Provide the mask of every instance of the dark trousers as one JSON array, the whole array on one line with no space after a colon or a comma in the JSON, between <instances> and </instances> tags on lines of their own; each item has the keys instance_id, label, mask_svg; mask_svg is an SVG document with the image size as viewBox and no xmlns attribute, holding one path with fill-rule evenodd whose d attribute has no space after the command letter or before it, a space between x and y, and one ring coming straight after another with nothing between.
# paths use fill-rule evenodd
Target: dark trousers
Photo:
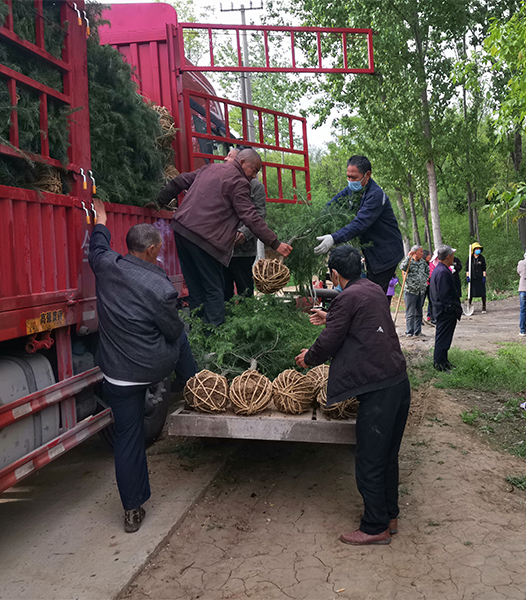
<instances>
[{"instance_id":1,"label":"dark trousers","mask_svg":"<svg viewBox=\"0 0 526 600\"><path fill-rule=\"evenodd\" d=\"M387 528L390 520L397 517L399 513L398 500L399 470L398 460L399 450L407 419L410 403L410 381L406 379L400 383L385 389L358 395L359 405L356 424L356 483L364 502L364 512L359 529L367 534L374 535L384 532Z\"/></svg>"},{"instance_id":2,"label":"dark trousers","mask_svg":"<svg viewBox=\"0 0 526 600\"><path fill-rule=\"evenodd\" d=\"M224 295L224 284L223 265L204 250L192 242L175 232L174 232L178 255L183 275L189 290L189 305L191 310L202 307L202 317L205 322L215 325L223 324L225 318Z\"/></svg>"},{"instance_id":3,"label":"dark trousers","mask_svg":"<svg viewBox=\"0 0 526 600\"><path fill-rule=\"evenodd\" d=\"M455 315L450 315L446 313L441 313L436 319L435 339L434 358L434 362L435 366L446 366L448 361L448 354L452 341L457 322L457 319Z\"/></svg>"},{"instance_id":4,"label":"dark trousers","mask_svg":"<svg viewBox=\"0 0 526 600\"><path fill-rule=\"evenodd\" d=\"M236 287L238 295L253 296L254 290L254 285L252 273L252 267L255 260L255 256L241 256L237 257L233 257L228 267L224 267L224 282L225 280L224 297L225 301L230 300L234 294L234 283Z\"/></svg>"},{"instance_id":5,"label":"dark trousers","mask_svg":"<svg viewBox=\"0 0 526 600\"><path fill-rule=\"evenodd\" d=\"M114 445L115 467L117 483L122 503L125 510L129 510L137 508L146 502L151 495L149 482L147 462L145 450L144 421L145 405L145 396L148 385L126 386L116 386L103 379L103 397L113 411L115 432Z\"/></svg>"},{"instance_id":6,"label":"dark trousers","mask_svg":"<svg viewBox=\"0 0 526 600\"><path fill-rule=\"evenodd\" d=\"M371 281L378 284L383 290L386 294L388 289L390 280L394 277L396 270L396 264L395 266L385 271L374 274L368 271L367 274L367 278Z\"/></svg>"}]
</instances>

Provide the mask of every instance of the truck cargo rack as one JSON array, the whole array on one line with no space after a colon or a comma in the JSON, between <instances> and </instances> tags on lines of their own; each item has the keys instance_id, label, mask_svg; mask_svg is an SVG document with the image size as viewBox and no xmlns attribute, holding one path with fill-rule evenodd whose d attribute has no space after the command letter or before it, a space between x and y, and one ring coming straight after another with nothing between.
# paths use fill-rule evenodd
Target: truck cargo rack
<instances>
[{"instance_id":1,"label":"truck cargo rack","mask_svg":"<svg viewBox=\"0 0 526 600\"><path fill-rule=\"evenodd\" d=\"M356 445L356 419L330 420L324 416L314 407L299 415L284 414L276 410L268 409L257 415L247 416L237 415L230 411L214 414L201 413L188 408L182 402L168 418L168 435L191 437L214 438L224 438L252 440L285 441Z\"/></svg>"}]
</instances>

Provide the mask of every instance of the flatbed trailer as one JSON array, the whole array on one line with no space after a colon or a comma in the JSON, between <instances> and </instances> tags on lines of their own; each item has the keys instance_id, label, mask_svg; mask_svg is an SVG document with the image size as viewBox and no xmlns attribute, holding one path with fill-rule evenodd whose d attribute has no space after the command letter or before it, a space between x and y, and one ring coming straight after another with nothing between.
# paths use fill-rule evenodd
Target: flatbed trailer
<instances>
[{"instance_id":1,"label":"flatbed trailer","mask_svg":"<svg viewBox=\"0 0 526 600\"><path fill-rule=\"evenodd\" d=\"M333 420L328 418L315 406L300 415L285 414L270 408L257 415L247 416L237 415L231 411L215 414L203 413L187 408L182 401L168 419L168 431L170 435L190 437L301 442L356 445L356 419Z\"/></svg>"}]
</instances>

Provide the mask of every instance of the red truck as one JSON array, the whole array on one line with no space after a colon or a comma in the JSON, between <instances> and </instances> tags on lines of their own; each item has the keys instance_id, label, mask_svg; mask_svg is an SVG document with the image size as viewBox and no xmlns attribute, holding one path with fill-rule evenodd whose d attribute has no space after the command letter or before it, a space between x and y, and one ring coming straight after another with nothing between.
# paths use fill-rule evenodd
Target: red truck
<instances>
[{"instance_id":1,"label":"red truck","mask_svg":"<svg viewBox=\"0 0 526 600\"><path fill-rule=\"evenodd\" d=\"M11 106L7 140L0 135L0 157L23 158L67 171L70 192L66 195L9 186L0 181L0 493L92 435L106 428L112 421L111 410L103 405L92 390L103 378L93 358L98 326L94 278L87 261L89 237L96 217L91 200L95 189L91 175L86 48L89 25L83 0L53 3L59 6L64 45L61 58L46 51L47 26L44 0L34 0L34 42L17 36L13 5L17 0L0 0L7 9L0 31L0 44L15 52L31 58L62 75L60 92L5 64L0 64L0 86L7 91ZM101 42L114 45L135 68L139 91L145 98L171 110L178 132L174 144L177 170L190 171L209 161L222 160L230 144L247 143L260 150L297 157L293 164L264 161L263 183L272 169L277 173L275 193L268 193L268 201L297 202L300 182L307 198L310 189L305 119L217 97L202 71L372 72L372 32L365 30L206 25L178 23L174 8L163 4L115 5L107 16L113 25L100 30ZM178 291L184 296L185 288L169 223L172 213L118 204L106 204L114 250L125 253L125 234L137 222L155 223L163 236L162 264ZM17 105L21 88L39 96L40 150L37 154L21 147ZM70 110L74 116L69 119L69 147L67 165L50 155L48 112L51 100ZM210 40L208 65L192 66L184 57L184 32L188 30L206 32ZM266 64L255 68L242 65L240 34L256 31L265 39ZM214 62L213 39L217 29L231 30L237 42L237 64L225 67ZM268 55L269 35L276 31L290 36L293 62L286 68L272 68ZM149 435L154 437L164 422L168 405L157 387L148 397L146 423ZM294 58L294 34L312 34L318 41L318 64L311 66L299 65ZM322 65L322 37L327 32L342 39L342 64L336 68ZM347 36L363 36L368 64L352 69L347 62ZM247 114L253 113L256 135L249 136ZM237 128L228 119L237 110L241 115ZM292 181L292 187L283 184L287 177ZM299 125L300 137L293 134Z\"/></svg>"}]
</instances>

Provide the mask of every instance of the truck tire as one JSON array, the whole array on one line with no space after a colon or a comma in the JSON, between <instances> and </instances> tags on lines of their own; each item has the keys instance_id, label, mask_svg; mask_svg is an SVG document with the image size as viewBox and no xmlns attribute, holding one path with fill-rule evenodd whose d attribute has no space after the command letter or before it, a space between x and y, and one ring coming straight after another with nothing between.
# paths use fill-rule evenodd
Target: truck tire
<instances>
[{"instance_id":1,"label":"truck tire","mask_svg":"<svg viewBox=\"0 0 526 600\"><path fill-rule=\"evenodd\" d=\"M160 435L166 421L170 403L170 398L167 392L168 379L160 383L150 386L146 392L144 430L146 447L149 447ZM112 423L98 433L100 436L109 447L113 449L114 444L115 430L113 423Z\"/></svg>"}]
</instances>

